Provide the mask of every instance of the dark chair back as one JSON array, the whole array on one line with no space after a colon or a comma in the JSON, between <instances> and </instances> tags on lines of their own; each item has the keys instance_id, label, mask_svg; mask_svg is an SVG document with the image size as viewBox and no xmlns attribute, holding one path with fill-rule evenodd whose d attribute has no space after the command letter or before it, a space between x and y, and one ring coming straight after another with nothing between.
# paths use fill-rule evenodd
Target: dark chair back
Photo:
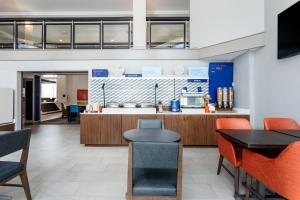
<instances>
[{"instance_id":1,"label":"dark chair back","mask_svg":"<svg viewBox=\"0 0 300 200\"><path fill-rule=\"evenodd\" d=\"M161 119L139 119L138 122L138 128L143 129L162 129L163 127L163 123Z\"/></svg>"},{"instance_id":2,"label":"dark chair back","mask_svg":"<svg viewBox=\"0 0 300 200\"><path fill-rule=\"evenodd\" d=\"M134 142L132 145L132 168L149 168L156 169L154 168L161 169L176 169L178 168L178 164L179 144L177 143L162 143L140 142Z\"/></svg>"},{"instance_id":3,"label":"dark chair back","mask_svg":"<svg viewBox=\"0 0 300 200\"><path fill-rule=\"evenodd\" d=\"M23 130L19 130L11 132L0 134L0 157L6 156L7 155L18 151L21 150L27 149L29 145L30 136L31 134L31 130L29 129L21 129Z\"/></svg>"},{"instance_id":4,"label":"dark chair back","mask_svg":"<svg viewBox=\"0 0 300 200\"><path fill-rule=\"evenodd\" d=\"M182 200L182 144L178 143L163 143L141 142L129 142L128 169L127 199L143 200L147 199L168 200Z\"/></svg>"}]
</instances>

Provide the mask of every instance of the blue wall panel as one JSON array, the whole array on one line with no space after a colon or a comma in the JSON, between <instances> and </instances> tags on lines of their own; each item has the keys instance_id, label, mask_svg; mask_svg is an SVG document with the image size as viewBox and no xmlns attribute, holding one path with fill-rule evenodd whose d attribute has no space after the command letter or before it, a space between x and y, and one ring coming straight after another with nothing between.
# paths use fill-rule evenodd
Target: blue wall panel
<instances>
[{"instance_id":1,"label":"blue wall panel","mask_svg":"<svg viewBox=\"0 0 300 200\"><path fill-rule=\"evenodd\" d=\"M232 87L233 81L233 63L210 63L209 66L209 93L212 99L211 98L211 103L216 103L217 99L217 88L220 87Z\"/></svg>"}]
</instances>

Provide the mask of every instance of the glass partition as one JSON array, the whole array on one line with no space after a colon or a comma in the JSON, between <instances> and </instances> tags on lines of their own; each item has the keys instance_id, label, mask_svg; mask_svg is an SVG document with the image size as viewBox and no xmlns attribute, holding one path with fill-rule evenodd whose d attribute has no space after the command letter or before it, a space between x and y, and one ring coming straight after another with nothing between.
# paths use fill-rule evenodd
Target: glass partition
<instances>
[{"instance_id":1,"label":"glass partition","mask_svg":"<svg viewBox=\"0 0 300 200\"><path fill-rule=\"evenodd\" d=\"M75 24L74 27L74 48L89 49L94 49L101 48L100 41L100 24Z\"/></svg>"},{"instance_id":2,"label":"glass partition","mask_svg":"<svg viewBox=\"0 0 300 200\"><path fill-rule=\"evenodd\" d=\"M45 27L46 30L45 35L45 47L48 49L66 49L71 48L71 31L72 25L70 24L46 24Z\"/></svg>"},{"instance_id":3,"label":"glass partition","mask_svg":"<svg viewBox=\"0 0 300 200\"><path fill-rule=\"evenodd\" d=\"M12 24L0 24L0 49L3 49L14 48L14 25Z\"/></svg>"},{"instance_id":4,"label":"glass partition","mask_svg":"<svg viewBox=\"0 0 300 200\"><path fill-rule=\"evenodd\" d=\"M104 23L103 26L103 31L102 35L103 39L102 48L111 48L109 49L115 48L119 49L126 48L130 48L130 27L129 23Z\"/></svg>"},{"instance_id":5,"label":"glass partition","mask_svg":"<svg viewBox=\"0 0 300 200\"><path fill-rule=\"evenodd\" d=\"M150 26L150 48L185 48L186 46L186 30L185 23L151 23Z\"/></svg>"},{"instance_id":6,"label":"glass partition","mask_svg":"<svg viewBox=\"0 0 300 200\"><path fill-rule=\"evenodd\" d=\"M43 46L43 38L42 34L43 32L43 28L42 24L30 24L27 23L23 24L18 24L17 27L17 48L20 49L31 49L42 48Z\"/></svg>"},{"instance_id":7,"label":"glass partition","mask_svg":"<svg viewBox=\"0 0 300 200\"><path fill-rule=\"evenodd\" d=\"M14 49L18 50L27 49L102 49L127 49L132 47L133 36L132 25L132 17L115 17L110 18L104 17L80 17L75 19L67 18L28 18L0 19L0 49Z\"/></svg>"}]
</instances>

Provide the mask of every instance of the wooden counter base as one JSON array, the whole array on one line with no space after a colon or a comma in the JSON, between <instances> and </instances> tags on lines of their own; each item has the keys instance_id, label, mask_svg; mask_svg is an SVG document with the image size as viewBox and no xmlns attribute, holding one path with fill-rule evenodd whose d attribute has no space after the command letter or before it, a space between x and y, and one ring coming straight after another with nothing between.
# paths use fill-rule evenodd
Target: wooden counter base
<instances>
[{"instance_id":1,"label":"wooden counter base","mask_svg":"<svg viewBox=\"0 0 300 200\"><path fill-rule=\"evenodd\" d=\"M0 127L0 131L14 131L15 127L15 124L13 123L10 123L6 124L1 124Z\"/></svg>"},{"instance_id":2,"label":"wooden counter base","mask_svg":"<svg viewBox=\"0 0 300 200\"><path fill-rule=\"evenodd\" d=\"M162 119L164 122L164 128L178 132L182 135L183 145L198 146L209 146L216 145L216 133L215 122L217 118L244 118L249 119L249 115L175 115L120 115L82 114L80 117L80 143L88 145L124 145L128 143L123 139L122 134L128 130L137 128L138 119Z\"/></svg>"}]
</instances>

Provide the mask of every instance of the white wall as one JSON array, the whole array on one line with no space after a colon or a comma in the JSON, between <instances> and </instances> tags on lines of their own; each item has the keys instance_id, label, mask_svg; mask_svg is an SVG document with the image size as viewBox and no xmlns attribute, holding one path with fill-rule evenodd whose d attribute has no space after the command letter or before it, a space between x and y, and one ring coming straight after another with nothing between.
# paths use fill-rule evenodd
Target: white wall
<instances>
[{"instance_id":1,"label":"white wall","mask_svg":"<svg viewBox=\"0 0 300 200\"><path fill-rule=\"evenodd\" d=\"M250 119L252 123L255 121L255 99L254 94L255 84L254 80L255 60L255 52L251 50L249 50L249 51L242 55L234 59L234 103L234 107L249 109L251 115Z\"/></svg>"},{"instance_id":2,"label":"white wall","mask_svg":"<svg viewBox=\"0 0 300 200\"><path fill-rule=\"evenodd\" d=\"M67 95L67 76L65 75L58 75L57 78L57 101L59 102L68 103L67 101L67 97L63 97L64 94Z\"/></svg>"},{"instance_id":3,"label":"white wall","mask_svg":"<svg viewBox=\"0 0 300 200\"><path fill-rule=\"evenodd\" d=\"M147 41L146 40L146 32L147 28L146 23L146 15L147 11L146 6L146 0L133 0L133 27L139 27L137 28L133 28L133 44L134 48L141 48L145 49Z\"/></svg>"},{"instance_id":4,"label":"white wall","mask_svg":"<svg viewBox=\"0 0 300 200\"><path fill-rule=\"evenodd\" d=\"M0 108L1 112L0 117L0 124L12 123L14 118L13 114L14 112L14 90L7 88L0 88Z\"/></svg>"},{"instance_id":5,"label":"white wall","mask_svg":"<svg viewBox=\"0 0 300 200\"><path fill-rule=\"evenodd\" d=\"M249 77L250 71L250 57L249 53L245 53L234 60L234 94L235 106L236 106L240 108L245 108L249 109L250 105L250 92L249 94L250 88L250 75Z\"/></svg>"},{"instance_id":6,"label":"white wall","mask_svg":"<svg viewBox=\"0 0 300 200\"><path fill-rule=\"evenodd\" d=\"M271 116L276 117L290 117L294 118L300 123L300 105L299 107L300 99L300 80L299 76L300 72L300 55L282 60L277 60L277 15L290 6L299 0L266 0L266 46L257 52L255 58L255 94L255 110L256 114L255 125L258 127L262 127L262 118Z\"/></svg>"},{"instance_id":7,"label":"white wall","mask_svg":"<svg viewBox=\"0 0 300 200\"><path fill-rule=\"evenodd\" d=\"M69 98L68 99L68 104L77 104L77 90L80 89L88 89L88 75L67 75L67 94Z\"/></svg>"},{"instance_id":8,"label":"white wall","mask_svg":"<svg viewBox=\"0 0 300 200\"><path fill-rule=\"evenodd\" d=\"M57 78L57 100L60 104L62 102L68 105L71 104L76 104L77 102L77 90L80 89L88 89L88 78L89 80L88 74L84 75L58 75ZM64 99L63 94L67 95L66 96Z\"/></svg>"},{"instance_id":9,"label":"white wall","mask_svg":"<svg viewBox=\"0 0 300 200\"><path fill-rule=\"evenodd\" d=\"M191 47L198 48L202 48L240 38L259 33L264 32L264 0L194 0L190 0L190 27Z\"/></svg>"}]
</instances>

